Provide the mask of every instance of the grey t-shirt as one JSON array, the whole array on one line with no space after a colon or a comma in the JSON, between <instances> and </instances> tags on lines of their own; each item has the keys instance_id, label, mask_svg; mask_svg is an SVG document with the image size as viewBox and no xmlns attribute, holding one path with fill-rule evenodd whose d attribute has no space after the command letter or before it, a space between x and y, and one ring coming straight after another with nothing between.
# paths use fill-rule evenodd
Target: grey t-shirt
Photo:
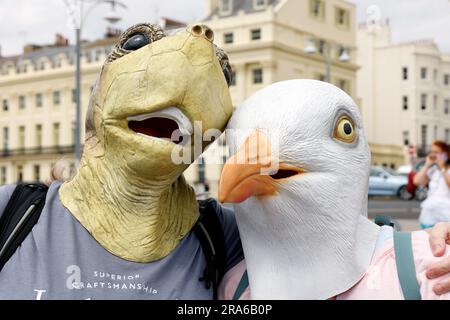
<instances>
[{"instance_id":1,"label":"grey t-shirt","mask_svg":"<svg viewBox=\"0 0 450 320\"><path fill-rule=\"evenodd\" d=\"M139 263L127 261L110 253L100 245L60 202L58 191L61 183L54 181L48 192L45 205L38 222L8 262L0 273L0 299L164 299L212 299L213 291L205 288L205 283L199 280L206 266L205 258L199 241L193 232L189 233L172 253L160 260L150 263ZM227 260L226 271L243 259L243 252L233 211L222 207L217 213L224 229ZM14 189L13 185L0 187L0 216L3 211Z\"/></svg>"}]
</instances>

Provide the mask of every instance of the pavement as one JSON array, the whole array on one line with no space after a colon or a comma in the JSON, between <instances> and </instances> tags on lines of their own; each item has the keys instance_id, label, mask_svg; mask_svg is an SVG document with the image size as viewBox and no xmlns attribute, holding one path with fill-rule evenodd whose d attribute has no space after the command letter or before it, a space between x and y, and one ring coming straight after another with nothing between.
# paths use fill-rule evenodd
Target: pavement
<instances>
[{"instance_id":1,"label":"pavement","mask_svg":"<svg viewBox=\"0 0 450 320\"><path fill-rule=\"evenodd\" d=\"M411 231L420 229L420 225L418 221L418 218L420 214L420 202L414 200L406 201L394 198L382 197L369 198L368 213L370 219L374 219L376 215L386 215L390 216L399 224L402 231Z\"/></svg>"}]
</instances>

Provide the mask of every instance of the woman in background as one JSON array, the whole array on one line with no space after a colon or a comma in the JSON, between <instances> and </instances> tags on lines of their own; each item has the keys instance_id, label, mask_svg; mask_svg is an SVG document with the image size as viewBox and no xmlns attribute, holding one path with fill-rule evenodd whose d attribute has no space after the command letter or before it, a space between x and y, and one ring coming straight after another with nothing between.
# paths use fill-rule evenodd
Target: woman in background
<instances>
[{"instance_id":1,"label":"woman in background","mask_svg":"<svg viewBox=\"0 0 450 320\"><path fill-rule=\"evenodd\" d=\"M449 147L444 141L434 141L432 145L431 150L426 159L426 163L418 173L414 177L414 184L417 186L424 186L429 185L428 195L426 200L422 202L421 207L422 210L419 218L422 228L428 228L434 226L436 223L444 221L450 221L450 179L449 156Z\"/></svg>"}]
</instances>

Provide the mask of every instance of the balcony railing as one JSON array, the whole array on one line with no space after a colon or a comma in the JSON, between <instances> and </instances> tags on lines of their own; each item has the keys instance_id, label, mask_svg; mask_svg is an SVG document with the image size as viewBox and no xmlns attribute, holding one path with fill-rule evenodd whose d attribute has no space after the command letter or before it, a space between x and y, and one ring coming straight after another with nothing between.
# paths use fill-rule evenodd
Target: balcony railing
<instances>
[{"instance_id":1,"label":"balcony railing","mask_svg":"<svg viewBox=\"0 0 450 320\"><path fill-rule=\"evenodd\" d=\"M23 148L7 150L0 150L0 156L1 158L17 156L30 156L37 155L60 154L65 154L74 153L75 149L74 144L70 146L63 146L43 147Z\"/></svg>"}]
</instances>

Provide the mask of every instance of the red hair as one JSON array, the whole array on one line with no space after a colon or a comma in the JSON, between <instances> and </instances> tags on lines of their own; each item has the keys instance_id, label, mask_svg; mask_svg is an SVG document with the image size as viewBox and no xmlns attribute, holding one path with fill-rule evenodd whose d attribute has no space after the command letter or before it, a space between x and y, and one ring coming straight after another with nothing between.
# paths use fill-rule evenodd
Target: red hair
<instances>
[{"instance_id":1,"label":"red hair","mask_svg":"<svg viewBox=\"0 0 450 320\"><path fill-rule=\"evenodd\" d=\"M449 157L450 160L450 149L446 142L440 140L436 140L434 141L433 141L432 145L436 146L441 149L442 152L447 153L447 154Z\"/></svg>"}]
</instances>

